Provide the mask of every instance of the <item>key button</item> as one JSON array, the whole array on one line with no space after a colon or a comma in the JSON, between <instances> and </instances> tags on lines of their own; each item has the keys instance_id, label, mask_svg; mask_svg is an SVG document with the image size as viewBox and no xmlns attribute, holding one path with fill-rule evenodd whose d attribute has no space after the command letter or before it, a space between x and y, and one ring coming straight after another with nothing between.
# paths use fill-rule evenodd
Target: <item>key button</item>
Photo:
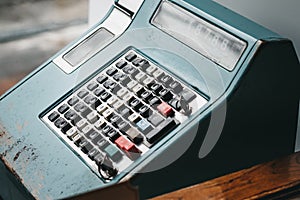
<instances>
[{"instance_id":1,"label":"key button","mask_svg":"<svg viewBox=\"0 0 300 200\"><path fill-rule=\"evenodd\" d=\"M161 103L161 104L157 106L157 110L164 116L167 117L172 115L173 113L174 115L174 112L171 106L164 102Z\"/></svg>"}]
</instances>

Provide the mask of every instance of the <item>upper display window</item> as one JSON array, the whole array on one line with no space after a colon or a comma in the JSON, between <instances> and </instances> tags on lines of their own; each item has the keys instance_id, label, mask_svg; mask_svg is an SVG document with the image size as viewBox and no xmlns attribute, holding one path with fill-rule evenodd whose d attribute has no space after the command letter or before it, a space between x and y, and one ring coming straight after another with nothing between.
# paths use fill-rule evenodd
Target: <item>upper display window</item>
<instances>
[{"instance_id":1,"label":"upper display window","mask_svg":"<svg viewBox=\"0 0 300 200\"><path fill-rule=\"evenodd\" d=\"M157 10L151 21L152 24L163 31L195 50L209 59L228 70L231 71L234 69L241 56L246 48L247 43L222 29L214 25L195 15L175 4L171 2L167 1L163 1Z\"/></svg>"}]
</instances>

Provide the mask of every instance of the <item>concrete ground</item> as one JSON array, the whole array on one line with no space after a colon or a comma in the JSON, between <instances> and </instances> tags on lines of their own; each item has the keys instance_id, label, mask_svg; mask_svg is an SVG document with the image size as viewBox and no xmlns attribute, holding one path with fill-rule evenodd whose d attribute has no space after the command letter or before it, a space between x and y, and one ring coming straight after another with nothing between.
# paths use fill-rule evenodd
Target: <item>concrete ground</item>
<instances>
[{"instance_id":1,"label":"concrete ground","mask_svg":"<svg viewBox=\"0 0 300 200\"><path fill-rule=\"evenodd\" d=\"M1 1L0 6L0 94L6 90L45 61L70 42L81 35L88 27L87 23L88 11L88 0L31 0L29 1L15 0L7 3Z\"/></svg>"}]
</instances>

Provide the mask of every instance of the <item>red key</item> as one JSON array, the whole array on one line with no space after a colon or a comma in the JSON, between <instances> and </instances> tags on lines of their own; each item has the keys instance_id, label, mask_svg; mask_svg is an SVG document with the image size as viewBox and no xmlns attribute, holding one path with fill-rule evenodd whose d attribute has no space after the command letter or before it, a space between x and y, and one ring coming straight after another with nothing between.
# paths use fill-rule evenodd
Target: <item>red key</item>
<instances>
[{"instance_id":1,"label":"red key","mask_svg":"<svg viewBox=\"0 0 300 200\"><path fill-rule=\"evenodd\" d=\"M120 136L119 138L115 140L115 144L127 154L129 158L134 159L135 159L140 156L141 151L135 146L135 144L130 141L123 136Z\"/></svg>"},{"instance_id":2,"label":"red key","mask_svg":"<svg viewBox=\"0 0 300 200\"><path fill-rule=\"evenodd\" d=\"M163 115L166 117L167 117L173 114L173 110L171 106L168 104L164 102L161 103L161 104L157 106L158 111Z\"/></svg>"}]
</instances>

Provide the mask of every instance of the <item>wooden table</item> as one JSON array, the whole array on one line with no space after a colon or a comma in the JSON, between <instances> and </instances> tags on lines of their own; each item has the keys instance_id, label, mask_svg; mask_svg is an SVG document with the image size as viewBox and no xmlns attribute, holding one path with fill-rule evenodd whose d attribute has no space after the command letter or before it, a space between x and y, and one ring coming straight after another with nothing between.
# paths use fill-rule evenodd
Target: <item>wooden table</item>
<instances>
[{"instance_id":1,"label":"wooden table","mask_svg":"<svg viewBox=\"0 0 300 200\"><path fill-rule=\"evenodd\" d=\"M300 199L300 152L299 152L292 155L246 169L221 177L209 181L160 196L152 199L153 200L165 200L202 199L209 200L232 199L236 200L243 199L287 199L292 200Z\"/></svg>"}]
</instances>

